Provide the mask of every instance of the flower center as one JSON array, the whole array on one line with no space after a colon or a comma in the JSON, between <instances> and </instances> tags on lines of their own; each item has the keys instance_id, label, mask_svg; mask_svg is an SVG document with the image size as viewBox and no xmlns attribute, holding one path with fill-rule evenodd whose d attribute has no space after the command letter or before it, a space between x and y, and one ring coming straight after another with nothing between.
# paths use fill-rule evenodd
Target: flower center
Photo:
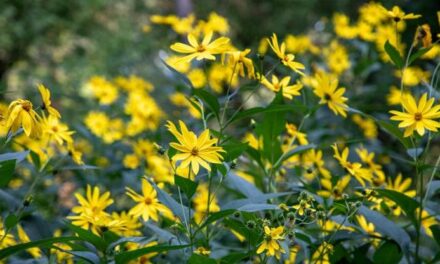
<instances>
[{"instance_id":1,"label":"flower center","mask_svg":"<svg viewBox=\"0 0 440 264\"><path fill-rule=\"evenodd\" d=\"M206 47L203 45L199 45L197 48L197 52L202 52L206 51Z\"/></svg>"},{"instance_id":2,"label":"flower center","mask_svg":"<svg viewBox=\"0 0 440 264\"><path fill-rule=\"evenodd\" d=\"M198 149L194 147L191 151L191 155L194 156L198 156L199 151L198 150Z\"/></svg>"},{"instance_id":3,"label":"flower center","mask_svg":"<svg viewBox=\"0 0 440 264\"><path fill-rule=\"evenodd\" d=\"M144 201L145 204L147 205L151 205L152 203L152 199L148 197L146 197Z\"/></svg>"},{"instance_id":4,"label":"flower center","mask_svg":"<svg viewBox=\"0 0 440 264\"><path fill-rule=\"evenodd\" d=\"M326 101L330 101L331 99L331 95L327 93L325 93L324 96L324 98Z\"/></svg>"},{"instance_id":5,"label":"flower center","mask_svg":"<svg viewBox=\"0 0 440 264\"><path fill-rule=\"evenodd\" d=\"M415 113L414 118L416 121L421 121L422 119L422 114L420 113Z\"/></svg>"},{"instance_id":6,"label":"flower center","mask_svg":"<svg viewBox=\"0 0 440 264\"><path fill-rule=\"evenodd\" d=\"M21 105L24 110L28 112L32 109L32 104L29 102L23 102Z\"/></svg>"}]
</instances>

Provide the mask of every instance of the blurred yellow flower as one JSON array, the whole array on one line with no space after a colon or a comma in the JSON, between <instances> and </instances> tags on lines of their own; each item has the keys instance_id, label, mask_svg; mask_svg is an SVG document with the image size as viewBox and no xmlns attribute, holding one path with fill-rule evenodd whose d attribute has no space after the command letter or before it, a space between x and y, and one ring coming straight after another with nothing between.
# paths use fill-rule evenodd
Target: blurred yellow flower
<instances>
[{"instance_id":1,"label":"blurred yellow flower","mask_svg":"<svg viewBox=\"0 0 440 264\"><path fill-rule=\"evenodd\" d=\"M42 100L42 110L47 110L49 114L55 116L53 117L59 118L61 117L60 113L53 107L52 107L50 90L45 87L44 85L40 84L39 83L38 87Z\"/></svg>"},{"instance_id":2,"label":"blurred yellow flower","mask_svg":"<svg viewBox=\"0 0 440 264\"><path fill-rule=\"evenodd\" d=\"M388 10L384 8L382 8L383 12L385 12L387 16L397 23L403 20L407 20L416 19L421 17L422 16L417 14L412 13L406 14L397 6L392 6L394 7L390 10Z\"/></svg>"},{"instance_id":3,"label":"blurred yellow flower","mask_svg":"<svg viewBox=\"0 0 440 264\"><path fill-rule=\"evenodd\" d=\"M316 82L314 86L314 92L320 99L319 104L327 104L330 109L337 115L339 114L344 117L347 117L346 110L348 107L345 103L348 99L343 96L345 92L345 88L341 87L337 88L339 83L337 78L329 74L322 72L317 73L315 78Z\"/></svg>"},{"instance_id":4,"label":"blurred yellow flower","mask_svg":"<svg viewBox=\"0 0 440 264\"><path fill-rule=\"evenodd\" d=\"M275 33L274 32L270 40L268 39L267 41L274 52L279 58L281 61L283 65L287 66L294 71L301 75L305 74L301 71L305 69L304 65L296 61L294 61L295 57L293 54L290 54L286 53L286 45L283 41L279 46L278 39Z\"/></svg>"},{"instance_id":5,"label":"blurred yellow flower","mask_svg":"<svg viewBox=\"0 0 440 264\"><path fill-rule=\"evenodd\" d=\"M32 103L27 100L19 99L10 103L8 110L6 121L6 128L12 132L16 132L20 127L22 127L26 135L33 138L41 136L41 127L40 122L41 118L33 108Z\"/></svg>"},{"instance_id":6,"label":"blurred yellow flower","mask_svg":"<svg viewBox=\"0 0 440 264\"><path fill-rule=\"evenodd\" d=\"M268 80L263 75L261 78L261 82L265 87L274 92L277 93L282 90L283 96L288 99L293 99L294 96L299 96L300 94L299 90L301 90L303 86L299 81L295 84L291 85L289 85L291 79L290 75L285 77L280 80L277 76L273 75L272 76L271 82Z\"/></svg>"},{"instance_id":7,"label":"blurred yellow flower","mask_svg":"<svg viewBox=\"0 0 440 264\"><path fill-rule=\"evenodd\" d=\"M218 38L211 42L213 34L212 32L205 33L205 35L201 43L198 42L196 37L192 34L188 34L188 39L189 45L182 43L177 43L173 44L170 48L175 51L180 53L189 54L181 58L180 60L188 62L192 61L193 59L200 60L205 59L212 60L216 60L214 55L222 53L225 51L225 46L229 43L229 38L223 37Z\"/></svg>"}]
</instances>

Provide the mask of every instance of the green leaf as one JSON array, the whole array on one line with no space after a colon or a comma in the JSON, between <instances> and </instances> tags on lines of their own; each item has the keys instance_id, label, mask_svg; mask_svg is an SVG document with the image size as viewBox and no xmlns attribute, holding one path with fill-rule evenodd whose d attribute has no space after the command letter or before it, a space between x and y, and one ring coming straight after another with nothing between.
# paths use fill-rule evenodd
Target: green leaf
<instances>
[{"instance_id":1,"label":"green leaf","mask_svg":"<svg viewBox=\"0 0 440 264\"><path fill-rule=\"evenodd\" d=\"M243 143L237 140L230 140L233 141L223 145L222 146L223 148L226 152L224 159L225 162L229 162L234 160L237 158L249 147L247 143Z\"/></svg>"},{"instance_id":2,"label":"green leaf","mask_svg":"<svg viewBox=\"0 0 440 264\"><path fill-rule=\"evenodd\" d=\"M0 161L0 187L6 187L9 183L13 176L15 168L16 162L17 161L14 159L10 160Z\"/></svg>"},{"instance_id":3,"label":"green leaf","mask_svg":"<svg viewBox=\"0 0 440 264\"><path fill-rule=\"evenodd\" d=\"M397 138L404 146L407 149L411 147L411 142L409 138L407 137L403 137L403 134L401 130L396 126L386 121L382 120L377 120L377 122L380 126L382 128L391 135Z\"/></svg>"},{"instance_id":4,"label":"green leaf","mask_svg":"<svg viewBox=\"0 0 440 264\"><path fill-rule=\"evenodd\" d=\"M189 179L176 175L174 175L174 180L176 185L180 187L187 197L189 200L195 193L198 185L199 184Z\"/></svg>"},{"instance_id":5,"label":"green leaf","mask_svg":"<svg viewBox=\"0 0 440 264\"><path fill-rule=\"evenodd\" d=\"M40 158L38 154L33 151L30 151L30 156L32 160L33 163L38 170L40 170L41 164Z\"/></svg>"},{"instance_id":6,"label":"green leaf","mask_svg":"<svg viewBox=\"0 0 440 264\"><path fill-rule=\"evenodd\" d=\"M193 92L194 95L198 97L208 105L208 106L213 112L217 118L219 118L220 106L219 101L218 103L217 97L213 95L205 90L201 89L194 89Z\"/></svg>"},{"instance_id":7,"label":"green leaf","mask_svg":"<svg viewBox=\"0 0 440 264\"><path fill-rule=\"evenodd\" d=\"M43 248L51 247L54 243L60 243L72 241L78 241L83 240L82 238L78 237L55 237L53 238L49 238L30 242L16 245L12 246L10 246L1 250L0 251L0 260L10 256L21 251L32 248L36 247Z\"/></svg>"},{"instance_id":8,"label":"green leaf","mask_svg":"<svg viewBox=\"0 0 440 264\"><path fill-rule=\"evenodd\" d=\"M247 240L250 239L250 243L253 245L257 244L260 238L261 233L255 231L257 230L253 229L255 230L249 230L242 222L235 219L232 219L228 218L223 220L223 222L227 228L229 228L235 231L245 237Z\"/></svg>"},{"instance_id":9,"label":"green leaf","mask_svg":"<svg viewBox=\"0 0 440 264\"><path fill-rule=\"evenodd\" d=\"M233 213L237 211L233 209L229 209L225 210L213 213L210 213L209 217L203 223L203 224L199 226L196 232L202 229L208 225L223 218L233 214Z\"/></svg>"},{"instance_id":10,"label":"green leaf","mask_svg":"<svg viewBox=\"0 0 440 264\"><path fill-rule=\"evenodd\" d=\"M262 136L263 140L263 155L272 165L276 162L282 154L280 138L279 137L285 128L285 112L279 112L277 115L265 113L264 116L263 121L257 126L256 130L259 136ZM277 105L271 105L267 108L277 107Z\"/></svg>"},{"instance_id":11,"label":"green leaf","mask_svg":"<svg viewBox=\"0 0 440 264\"><path fill-rule=\"evenodd\" d=\"M384 243L376 250L373 258L375 263L381 264L384 263L390 264L399 263L403 256L402 252L399 247L395 242L391 241L387 241Z\"/></svg>"},{"instance_id":12,"label":"green leaf","mask_svg":"<svg viewBox=\"0 0 440 264\"><path fill-rule=\"evenodd\" d=\"M432 233L434 238L438 245L440 245L440 225L433 225L429 227Z\"/></svg>"},{"instance_id":13,"label":"green leaf","mask_svg":"<svg viewBox=\"0 0 440 264\"><path fill-rule=\"evenodd\" d=\"M220 263L223 264L241 263L240 261L250 256L250 252L243 253L241 252L235 252L237 253L233 253L229 254L221 259Z\"/></svg>"},{"instance_id":14,"label":"green leaf","mask_svg":"<svg viewBox=\"0 0 440 264\"><path fill-rule=\"evenodd\" d=\"M429 51L432 47L431 45L430 47L424 48L420 48L418 51L411 55L408 61L408 66L412 64L415 60L422 56Z\"/></svg>"},{"instance_id":15,"label":"green leaf","mask_svg":"<svg viewBox=\"0 0 440 264\"><path fill-rule=\"evenodd\" d=\"M282 162L286 160L295 155L297 155L305 152L311 149L315 149L317 145L313 144L307 144L309 145L304 145L298 146L293 149L290 150L286 153L284 153L277 163L273 166L276 168L281 165L282 165Z\"/></svg>"},{"instance_id":16,"label":"green leaf","mask_svg":"<svg viewBox=\"0 0 440 264\"><path fill-rule=\"evenodd\" d=\"M100 237L96 235L90 231L74 225L68 222L65 222L66 225L68 229L75 233L82 239L90 243L96 247L96 248L102 252L104 252L105 251L107 247L107 243Z\"/></svg>"},{"instance_id":17,"label":"green leaf","mask_svg":"<svg viewBox=\"0 0 440 264\"><path fill-rule=\"evenodd\" d=\"M197 254L192 254L188 261L188 264L216 264L216 261L213 259L209 258L209 257Z\"/></svg>"},{"instance_id":18,"label":"green leaf","mask_svg":"<svg viewBox=\"0 0 440 264\"><path fill-rule=\"evenodd\" d=\"M248 109L240 112L235 115L228 123L228 124L242 119L247 118L253 117L258 114L265 113L289 112L294 112L299 110L303 112L308 109L305 106L301 105L273 105L270 107L257 107Z\"/></svg>"},{"instance_id":19,"label":"green leaf","mask_svg":"<svg viewBox=\"0 0 440 264\"><path fill-rule=\"evenodd\" d=\"M383 189L374 189L378 194L391 200L394 202L405 211L406 215L410 218L413 223L416 224L416 218L415 214L416 210L419 206L419 203L414 199L400 192L394 191L395 190Z\"/></svg>"},{"instance_id":20,"label":"green leaf","mask_svg":"<svg viewBox=\"0 0 440 264\"><path fill-rule=\"evenodd\" d=\"M176 245L172 246L168 245L157 245L155 246L147 247L134 250L120 253L115 256L115 263L118 264L127 263L149 253L156 252L163 252L172 250L176 250L185 248L191 246L189 245Z\"/></svg>"},{"instance_id":21,"label":"green leaf","mask_svg":"<svg viewBox=\"0 0 440 264\"><path fill-rule=\"evenodd\" d=\"M5 228L9 230L10 229L16 226L19 221L19 218L14 214L12 213L10 214L6 217L4 222Z\"/></svg>"},{"instance_id":22,"label":"green leaf","mask_svg":"<svg viewBox=\"0 0 440 264\"><path fill-rule=\"evenodd\" d=\"M403 59L402 58L398 50L387 40L384 47L386 52L398 69L402 69L404 65Z\"/></svg>"},{"instance_id":23,"label":"green leaf","mask_svg":"<svg viewBox=\"0 0 440 264\"><path fill-rule=\"evenodd\" d=\"M411 241L410 237L407 232L395 223L376 211L373 211L364 206L360 206L359 212L366 217L367 221L368 221L374 224L377 231L378 232L387 236L392 239L398 244L405 255L410 256L410 249Z\"/></svg>"}]
</instances>

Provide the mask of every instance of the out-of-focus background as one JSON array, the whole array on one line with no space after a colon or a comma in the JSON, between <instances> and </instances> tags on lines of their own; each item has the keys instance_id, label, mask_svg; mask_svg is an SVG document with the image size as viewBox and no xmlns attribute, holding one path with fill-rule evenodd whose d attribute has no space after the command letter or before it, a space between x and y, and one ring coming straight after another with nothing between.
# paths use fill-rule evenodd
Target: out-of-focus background
<instances>
[{"instance_id":1,"label":"out-of-focus background","mask_svg":"<svg viewBox=\"0 0 440 264\"><path fill-rule=\"evenodd\" d=\"M74 1L54 0L15 0L0 2L0 87L1 97L15 98L19 96L31 96L36 93L35 84L41 82L52 89L55 98L65 97L61 105L57 104L61 109L75 106L80 99L78 95L85 79L97 74L107 76L130 74L137 74L155 83L158 77L155 73L154 59L160 49L169 49L163 42L171 34L169 30L151 30L150 16L154 14L178 14L183 16L193 12L199 18L205 18L210 12L214 11L228 18L231 25L231 31L237 45L254 47L262 37L270 35L274 31L281 35L288 33L298 34L320 26L335 12L343 12L351 16L357 16L357 8L367 1L359 0L271 0L224 0L220 1L194 0L78 0ZM382 1L387 8L397 4L408 12L425 14L422 23L429 21L436 22L435 13L430 11L440 9L440 2L433 0L421 1Z\"/></svg>"}]
</instances>

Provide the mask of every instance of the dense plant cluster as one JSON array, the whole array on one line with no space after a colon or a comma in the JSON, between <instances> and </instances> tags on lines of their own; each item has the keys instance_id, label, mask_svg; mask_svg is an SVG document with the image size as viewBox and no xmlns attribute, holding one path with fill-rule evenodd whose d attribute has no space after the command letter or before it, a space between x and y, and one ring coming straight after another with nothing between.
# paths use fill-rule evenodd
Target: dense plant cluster
<instances>
[{"instance_id":1,"label":"dense plant cluster","mask_svg":"<svg viewBox=\"0 0 440 264\"><path fill-rule=\"evenodd\" d=\"M307 34L281 36L275 33L263 39L253 47L240 47L233 39L228 19L214 12L202 19L195 16L151 15L151 24L142 30L167 32L163 50L157 51L156 61L162 66L156 74L168 78L166 84L134 74L114 76L91 75L78 92L84 100L95 102L95 107L88 109L80 124L68 120L45 85L35 85L39 98L31 99L15 98L0 104L0 134L1 138L0 171L0 263L15 263L33 260L37 263L206 263L436 263L440 261L440 238L438 190L440 108L438 87L440 64L440 34L431 33L440 26L440 11L437 13L439 24L428 25L421 14L405 13L398 5L387 9L376 1L361 5L355 22L343 13L336 13L330 21L322 20Z\"/></svg>"}]
</instances>

